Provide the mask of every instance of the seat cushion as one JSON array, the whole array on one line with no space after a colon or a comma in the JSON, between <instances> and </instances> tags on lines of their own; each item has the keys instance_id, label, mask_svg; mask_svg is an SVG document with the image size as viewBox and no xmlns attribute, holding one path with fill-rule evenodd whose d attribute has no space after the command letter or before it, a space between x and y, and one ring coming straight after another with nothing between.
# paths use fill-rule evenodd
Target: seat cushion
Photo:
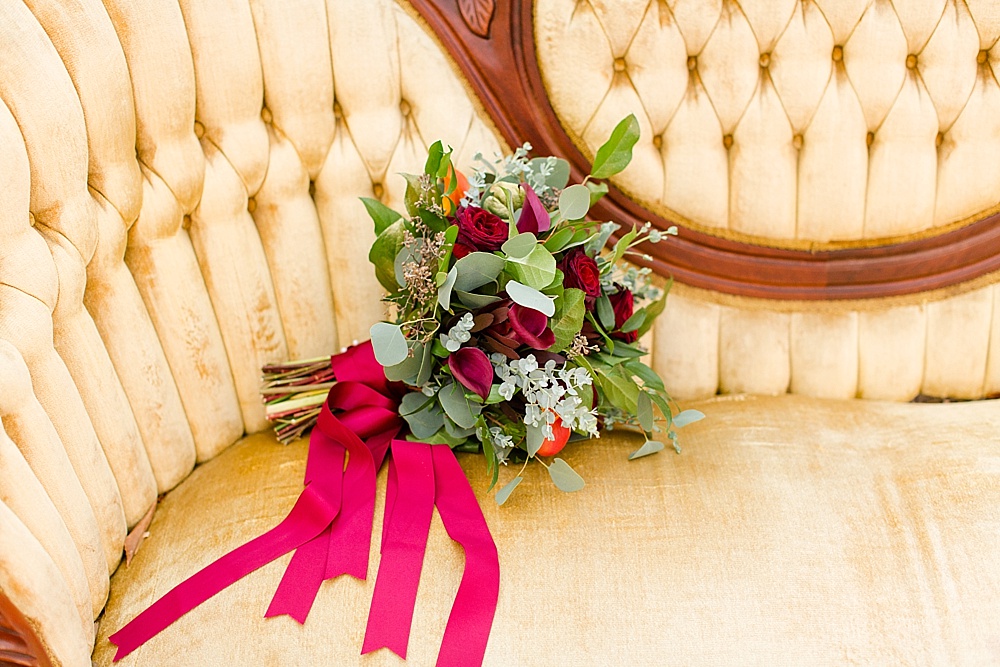
<instances>
[{"instance_id":1,"label":"seat cushion","mask_svg":"<svg viewBox=\"0 0 1000 667\"><path fill-rule=\"evenodd\" d=\"M618 431L593 442L568 446L563 457L588 481L583 491L567 495L554 489L541 465L529 465L523 483L503 508L492 501L481 456L460 455L497 543L502 571L499 607L486 655L487 665L834 664L998 664L1000 650L1000 402L923 405L781 397L753 398L736 396L693 404L709 418L682 431L684 451L628 461L642 438ZM287 513L300 491L307 446L303 440L286 447L261 434L246 438L197 470L160 503L147 539L133 561L114 576L94 656L97 665L110 665L114 650L106 638L171 587L226 552L271 528ZM125 659L120 665L398 665L402 662L386 650L359 657L379 556L376 538L366 583L345 577L324 584L305 626L287 617L262 618L289 557L265 566L194 610ZM408 665L433 665L464 561L434 515L410 639ZM382 469L374 535L379 536L386 471ZM501 483L517 474L510 466L502 471Z\"/></svg>"}]
</instances>

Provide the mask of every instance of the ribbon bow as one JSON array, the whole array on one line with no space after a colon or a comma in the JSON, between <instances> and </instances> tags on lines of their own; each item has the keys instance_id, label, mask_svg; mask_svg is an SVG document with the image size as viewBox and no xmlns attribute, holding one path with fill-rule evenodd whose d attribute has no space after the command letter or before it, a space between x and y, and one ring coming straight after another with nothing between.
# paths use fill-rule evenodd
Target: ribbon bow
<instances>
[{"instance_id":1,"label":"ribbon bow","mask_svg":"<svg viewBox=\"0 0 1000 667\"><path fill-rule=\"evenodd\" d=\"M499 564L496 547L468 481L449 447L397 439L405 424L398 414L401 386L387 381L368 342L331 357L331 366L338 381L330 392L310 438L303 490L288 516L273 529L225 555L181 583L109 638L118 648L114 660L120 660L195 607L253 571L291 551L295 552L264 616L287 614L304 624L322 582L344 574L366 580L374 514L376 474L391 448L380 562L362 653L386 647L405 659L414 606L433 507L437 507L448 535L465 549L466 565L438 655L437 666L481 665L498 600Z\"/></svg>"}]
</instances>

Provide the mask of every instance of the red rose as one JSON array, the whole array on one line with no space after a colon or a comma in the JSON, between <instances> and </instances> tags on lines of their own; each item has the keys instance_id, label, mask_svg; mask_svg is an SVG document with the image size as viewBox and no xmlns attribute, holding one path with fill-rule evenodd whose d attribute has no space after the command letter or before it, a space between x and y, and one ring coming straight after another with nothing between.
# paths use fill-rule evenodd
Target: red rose
<instances>
[{"instance_id":1,"label":"red rose","mask_svg":"<svg viewBox=\"0 0 1000 667\"><path fill-rule=\"evenodd\" d=\"M615 322L614 326L615 332L611 333L611 337L621 340L627 343L635 342L638 334L634 331L628 332L621 332L620 329L624 324L632 315L634 311L634 298L631 291L623 287L619 286L619 292L608 296L611 303L614 313Z\"/></svg>"},{"instance_id":2,"label":"red rose","mask_svg":"<svg viewBox=\"0 0 1000 667\"><path fill-rule=\"evenodd\" d=\"M456 215L456 219L459 229L455 247L464 246L460 252L468 254L465 250L470 248L476 251L492 252L499 250L509 236L509 224L497 216L483 209L476 207L467 207L459 210Z\"/></svg>"},{"instance_id":3,"label":"red rose","mask_svg":"<svg viewBox=\"0 0 1000 667\"><path fill-rule=\"evenodd\" d=\"M587 310L591 310L597 297L601 296L600 272L594 259L590 257L580 248L575 248L568 253L561 262L560 267L564 274L563 286L567 288L576 288L581 290L585 293Z\"/></svg>"}]
</instances>

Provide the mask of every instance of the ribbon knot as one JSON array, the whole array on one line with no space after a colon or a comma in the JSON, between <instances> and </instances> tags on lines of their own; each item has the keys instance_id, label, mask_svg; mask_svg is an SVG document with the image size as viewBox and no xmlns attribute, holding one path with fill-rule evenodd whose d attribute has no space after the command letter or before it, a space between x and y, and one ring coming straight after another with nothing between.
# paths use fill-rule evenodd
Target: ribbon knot
<instances>
[{"instance_id":1,"label":"ribbon knot","mask_svg":"<svg viewBox=\"0 0 1000 667\"><path fill-rule=\"evenodd\" d=\"M251 572L291 551L295 552L264 616L287 614L304 624L323 581L345 574L364 580L367 575L374 511L376 473L391 448L380 564L362 654L387 646L404 659L433 507L437 506L448 534L466 550L466 566L439 652L438 667L481 664L497 603L499 587L499 563L496 548L476 499L452 451L446 446L396 440L405 425L397 413L403 385L388 382L368 342L331 358L331 366L338 381L329 394L311 434L303 490L288 516L275 528L228 553L178 585L109 638L118 648L114 660L120 660L198 605Z\"/></svg>"}]
</instances>

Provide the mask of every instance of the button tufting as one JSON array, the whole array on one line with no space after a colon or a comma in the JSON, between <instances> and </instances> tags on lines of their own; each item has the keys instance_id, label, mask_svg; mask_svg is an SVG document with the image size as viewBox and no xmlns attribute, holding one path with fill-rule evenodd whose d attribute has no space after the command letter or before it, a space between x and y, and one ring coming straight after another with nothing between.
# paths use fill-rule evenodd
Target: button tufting
<instances>
[{"instance_id":1,"label":"button tufting","mask_svg":"<svg viewBox=\"0 0 1000 667\"><path fill-rule=\"evenodd\" d=\"M615 72L624 72L626 68L626 62L623 57L619 57L614 59L613 67Z\"/></svg>"},{"instance_id":2,"label":"button tufting","mask_svg":"<svg viewBox=\"0 0 1000 667\"><path fill-rule=\"evenodd\" d=\"M409 115L411 112L411 107L408 101L404 100L401 100L400 105L400 111L404 117Z\"/></svg>"},{"instance_id":3,"label":"button tufting","mask_svg":"<svg viewBox=\"0 0 1000 667\"><path fill-rule=\"evenodd\" d=\"M257 206L255 198L249 197L247 204L247 208L248 212L252 213L256 210Z\"/></svg>"},{"instance_id":4,"label":"button tufting","mask_svg":"<svg viewBox=\"0 0 1000 667\"><path fill-rule=\"evenodd\" d=\"M906 59L906 67L909 69L914 69L917 64L917 56L914 54L909 54Z\"/></svg>"},{"instance_id":5,"label":"button tufting","mask_svg":"<svg viewBox=\"0 0 1000 667\"><path fill-rule=\"evenodd\" d=\"M261 113L261 118L264 123L269 124L272 122L273 118L272 113L267 107L263 107Z\"/></svg>"},{"instance_id":6,"label":"button tufting","mask_svg":"<svg viewBox=\"0 0 1000 667\"><path fill-rule=\"evenodd\" d=\"M203 124L199 121L195 121L194 126L194 132L197 138L202 138L205 132L205 128Z\"/></svg>"},{"instance_id":7,"label":"button tufting","mask_svg":"<svg viewBox=\"0 0 1000 667\"><path fill-rule=\"evenodd\" d=\"M311 197L315 198L316 190L316 186L315 181L310 180L308 191L310 196Z\"/></svg>"},{"instance_id":8,"label":"button tufting","mask_svg":"<svg viewBox=\"0 0 1000 667\"><path fill-rule=\"evenodd\" d=\"M192 221L190 215L184 215L182 221L182 226L181 224L182 229L187 230L191 229Z\"/></svg>"},{"instance_id":9,"label":"button tufting","mask_svg":"<svg viewBox=\"0 0 1000 667\"><path fill-rule=\"evenodd\" d=\"M733 137L730 133L723 136L723 144L726 149L730 149L733 144Z\"/></svg>"},{"instance_id":10,"label":"button tufting","mask_svg":"<svg viewBox=\"0 0 1000 667\"><path fill-rule=\"evenodd\" d=\"M988 58L988 50L980 50L977 56L977 63L982 64L986 62Z\"/></svg>"},{"instance_id":11,"label":"button tufting","mask_svg":"<svg viewBox=\"0 0 1000 667\"><path fill-rule=\"evenodd\" d=\"M939 132L936 136L935 141L935 145L936 147L940 147L943 143L944 139L944 134L943 132Z\"/></svg>"},{"instance_id":12,"label":"button tufting","mask_svg":"<svg viewBox=\"0 0 1000 667\"><path fill-rule=\"evenodd\" d=\"M333 107L335 119L339 120L343 117L343 113L342 108L339 102L335 102Z\"/></svg>"},{"instance_id":13,"label":"button tufting","mask_svg":"<svg viewBox=\"0 0 1000 667\"><path fill-rule=\"evenodd\" d=\"M800 134L793 135L792 146L797 150L801 150L803 143L803 136Z\"/></svg>"},{"instance_id":14,"label":"button tufting","mask_svg":"<svg viewBox=\"0 0 1000 667\"><path fill-rule=\"evenodd\" d=\"M761 68L767 68L770 63L770 53L764 53L760 55L759 64Z\"/></svg>"},{"instance_id":15,"label":"button tufting","mask_svg":"<svg viewBox=\"0 0 1000 667\"><path fill-rule=\"evenodd\" d=\"M663 140L661 135L655 135L652 140L654 147L658 149L662 147Z\"/></svg>"},{"instance_id":16,"label":"button tufting","mask_svg":"<svg viewBox=\"0 0 1000 667\"><path fill-rule=\"evenodd\" d=\"M836 62L840 62L843 58L843 47L839 45L835 45L833 49L832 54L832 59Z\"/></svg>"},{"instance_id":17,"label":"button tufting","mask_svg":"<svg viewBox=\"0 0 1000 667\"><path fill-rule=\"evenodd\" d=\"M690 71L694 71L697 67L697 55L693 55L688 57L687 62L687 66Z\"/></svg>"},{"instance_id":18,"label":"button tufting","mask_svg":"<svg viewBox=\"0 0 1000 667\"><path fill-rule=\"evenodd\" d=\"M867 133L866 138L866 143L869 147L873 144L874 140L874 132L869 132Z\"/></svg>"},{"instance_id":19,"label":"button tufting","mask_svg":"<svg viewBox=\"0 0 1000 667\"><path fill-rule=\"evenodd\" d=\"M372 188L373 188L373 192L376 198L381 200L384 194L384 188L382 184L378 182L374 182Z\"/></svg>"}]
</instances>

